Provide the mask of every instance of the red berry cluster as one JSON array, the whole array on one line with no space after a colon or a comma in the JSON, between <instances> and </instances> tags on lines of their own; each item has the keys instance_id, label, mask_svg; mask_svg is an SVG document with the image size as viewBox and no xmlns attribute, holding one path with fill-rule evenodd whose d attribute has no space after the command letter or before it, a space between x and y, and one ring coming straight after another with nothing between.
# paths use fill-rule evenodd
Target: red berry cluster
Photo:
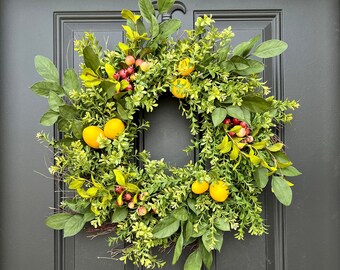
<instances>
[{"instance_id":1,"label":"red berry cluster","mask_svg":"<svg viewBox=\"0 0 340 270\"><path fill-rule=\"evenodd\" d=\"M228 132L231 137L235 137L236 136L240 138L246 137L244 142L251 143L255 140L253 138L251 135L251 130L248 124L247 123L236 118L230 117L228 117L224 119L223 124L228 125L229 128L233 128L232 127L237 125L241 126L241 129L237 132Z\"/></svg>"},{"instance_id":2,"label":"red berry cluster","mask_svg":"<svg viewBox=\"0 0 340 270\"><path fill-rule=\"evenodd\" d=\"M126 203L128 208L131 209L133 209L137 206L135 205L137 201L134 197L135 197L135 194L130 193L126 191L125 187L119 185L115 187L115 192L118 194L123 196L118 196L118 198L116 202L117 206L123 206L125 202ZM143 206L138 206L136 211L138 215L142 216L146 214L147 214L147 209ZM138 200L143 202L148 194L145 192L143 192L138 195Z\"/></svg>"}]
</instances>

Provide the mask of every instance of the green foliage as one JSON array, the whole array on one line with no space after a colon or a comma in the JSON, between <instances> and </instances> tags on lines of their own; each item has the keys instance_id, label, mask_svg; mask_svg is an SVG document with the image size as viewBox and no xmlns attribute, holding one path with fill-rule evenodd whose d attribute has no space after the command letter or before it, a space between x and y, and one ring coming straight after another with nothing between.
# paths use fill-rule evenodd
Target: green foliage
<instances>
[{"instance_id":1,"label":"green foliage","mask_svg":"<svg viewBox=\"0 0 340 270\"><path fill-rule=\"evenodd\" d=\"M269 89L259 76L264 69L264 62L250 58L254 56L265 58L275 56L283 52L287 47L285 43L277 40L259 43L259 35L232 48L231 43L234 35L230 27L223 30L216 28L211 17L205 16L197 18L194 30L186 31L186 36L175 42L170 36L178 30L181 24L180 20L172 19L159 23L159 17L172 7L174 0L157 0L158 8L154 8L150 0L139 0L141 15L122 9L122 17L127 20L123 28L126 36L125 43L120 42L114 51L107 50L103 52L93 34L85 33L82 39L75 41L75 49L83 59L78 80L78 72L71 69L66 70L63 76L63 85L60 85L58 71L51 61L39 55L35 60L37 70L44 80L35 84L30 88L37 94L46 98L50 108L41 118L41 125L56 125L64 138L55 141L42 132L36 136L55 150L54 162L49 171L66 184L75 194L69 198L65 198L60 205L61 212L46 218L47 227L64 231L64 237L74 236L84 228L97 228L100 233L114 229L115 235L108 239L110 245L121 250L115 254L125 263L129 260L138 266L149 268L161 267L166 263L152 253L158 247L168 248L174 246L173 265L177 262L186 246L192 250L185 263L184 270L200 269L203 263L209 270L212 264L214 250L221 251L224 233L232 231L237 239L243 239L245 234L261 235L267 231L262 216L262 204L258 199L270 179L273 193L282 204L289 205L292 199L291 183L285 179L301 174L283 151L284 145L275 134L275 130L292 121L292 115L286 111L299 107L297 101L277 100L269 94ZM147 150L139 152L134 147L139 134L150 127L148 122L137 120L136 114L140 111L152 112L158 105L158 98L170 90L174 80L184 77L190 84L185 97L179 100L179 111L188 119L193 139L185 151L197 151L199 157L194 165L191 161L183 167L173 167L161 160L151 160ZM85 127L94 126L104 129L105 124L114 117L124 121L125 131L114 139L98 136L99 149L93 149L84 142L82 132ZM229 197L223 202L214 201L208 191L199 195L192 192L191 186L197 179L199 183L221 181L228 185ZM116 80L113 75L122 68L126 68L125 58L128 54L143 59L149 67L144 70L135 66L133 80ZM228 120L235 119L246 123L228 124ZM133 84L133 91L124 91L129 84ZM124 241L128 244L121 248L120 241ZM189 65L183 68L183 62ZM187 75L181 72L186 69Z\"/></svg>"}]
</instances>

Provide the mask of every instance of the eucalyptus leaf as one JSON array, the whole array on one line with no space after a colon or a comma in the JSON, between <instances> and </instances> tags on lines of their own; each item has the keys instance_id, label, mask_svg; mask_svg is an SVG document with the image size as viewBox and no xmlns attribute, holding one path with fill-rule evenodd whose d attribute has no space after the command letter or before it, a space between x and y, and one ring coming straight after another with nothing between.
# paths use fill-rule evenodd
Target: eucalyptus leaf
<instances>
[{"instance_id":1,"label":"eucalyptus leaf","mask_svg":"<svg viewBox=\"0 0 340 270\"><path fill-rule=\"evenodd\" d=\"M168 12L173 5L175 1L176 0L157 0L157 5L159 13L163 14Z\"/></svg>"},{"instance_id":2,"label":"eucalyptus leaf","mask_svg":"<svg viewBox=\"0 0 340 270\"><path fill-rule=\"evenodd\" d=\"M215 127L222 123L225 118L226 118L227 114L227 110L224 108L216 108L212 113L212 120L214 127Z\"/></svg>"},{"instance_id":3,"label":"eucalyptus leaf","mask_svg":"<svg viewBox=\"0 0 340 270\"><path fill-rule=\"evenodd\" d=\"M183 270L197 270L201 269L202 265L202 257L200 253L199 249L197 249L188 256L186 262L185 262Z\"/></svg>"},{"instance_id":4,"label":"eucalyptus leaf","mask_svg":"<svg viewBox=\"0 0 340 270\"><path fill-rule=\"evenodd\" d=\"M53 229L58 230L64 229L65 225L65 223L73 216L67 213L56 213L58 214L54 214L46 218L45 222L46 226Z\"/></svg>"},{"instance_id":5,"label":"eucalyptus leaf","mask_svg":"<svg viewBox=\"0 0 340 270\"><path fill-rule=\"evenodd\" d=\"M263 188L267 185L268 181L268 171L267 169L262 167L257 167L254 173L255 184L256 183L258 187Z\"/></svg>"},{"instance_id":6,"label":"eucalyptus leaf","mask_svg":"<svg viewBox=\"0 0 340 270\"><path fill-rule=\"evenodd\" d=\"M173 265L177 262L179 258L182 253L184 239L183 241L183 230L182 232L179 236L176 242L174 253L174 254L172 262Z\"/></svg>"},{"instance_id":7,"label":"eucalyptus leaf","mask_svg":"<svg viewBox=\"0 0 340 270\"><path fill-rule=\"evenodd\" d=\"M45 80L49 82L53 82L59 84L59 73L56 67L52 61L50 59L40 55L37 55L34 60L35 63L35 67L37 71Z\"/></svg>"},{"instance_id":8,"label":"eucalyptus leaf","mask_svg":"<svg viewBox=\"0 0 340 270\"><path fill-rule=\"evenodd\" d=\"M153 234L155 238L165 238L169 237L175 233L179 228L180 224L180 221L178 220L173 216L167 216L158 223L156 225L153 230Z\"/></svg>"},{"instance_id":9,"label":"eucalyptus leaf","mask_svg":"<svg viewBox=\"0 0 340 270\"><path fill-rule=\"evenodd\" d=\"M126 219L128 215L128 209L124 207L117 207L112 215L111 222L113 223L117 223L122 221Z\"/></svg>"},{"instance_id":10,"label":"eucalyptus leaf","mask_svg":"<svg viewBox=\"0 0 340 270\"><path fill-rule=\"evenodd\" d=\"M40 120L40 124L46 126L50 126L57 122L59 115L59 113L51 110L49 110L42 116Z\"/></svg>"},{"instance_id":11,"label":"eucalyptus leaf","mask_svg":"<svg viewBox=\"0 0 340 270\"><path fill-rule=\"evenodd\" d=\"M292 198L292 192L291 188L286 180L281 177L275 176L273 176L272 179L272 189L274 193L277 198L283 205L288 206L291 204Z\"/></svg>"},{"instance_id":12,"label":"eucalyptus leaf","mask_svg":"<svg viewBox=\"0 0 340 270\"><path fill-rule=\"evenodd\" d=\"M270 58L279 55L285 51L288 47L288 45L286 42L279 40L273 39L264 42L259 45L252 54L260 58Z\"/></svg>"},{"instance_id":13,"label":"eucalyptus leaf","mask_svg":"<svg viewBox=\"0 0 340 270\"><path fill-rule=\"evenodd\" d=\"M81 231L84 226L86 222L84 222L83 215L77 214L75 215L74 215L65 223L64 232L64 237L70 237L75 235Z\"/></svg>"},{"instance_id":14,"label":"eucalyptus leaf","mask_svg":"<svg viewBox=\"0 0 340 270\"><path fill-rule=\"evenodd\" d=\"M59 97L59 95L53 91L50 91L48 99L48 103L51 110L57 112L59 112L59 106L64 105L65 103L63 99Z\"/></svg>"},{"instance_id":15,"label":"eucalyptus leaf","mask_svg":"<svg viewBox=\"0 0 340 270\"><path fill-rule=\"evenodd\" d=\"M151 18L152 15L155 15L155 11L153 6L150 0L138 0L138 3L140 11L142 16L146 21L150 23L152 19Z\"/></svg>"},{"instance_id":16,"label":"eucalyptus leaf","mask_svg":"<svg viewBox=\"0 0 340 270\"><path fill-rule=\"evenodd\" d=\"M100 65L100 61L98 56L90 46L86 46L83 51L84 59L85 66L91 69L95 72L96 72Z\"/></svg>"},{"instance_id":17,"label":"eucalyptus leaf","mask_svg":"<svg viewBox=\"0 0 340 270\"><path fill-rule=\"evenodd\" d=\"M38 82L34 84L30 87L34 93L35 92L38 95L44 97L48 97L51 91L52 91L60 95L64 92L63 88L61 87L59 83L55 82L48 82L44 81L42 82Z\"/></svg>"},{"instance_id":18,"label":"eucalyptus leaf","mask_svg":"<svg viewBox=\"0 0 340 270\"><path fill-rule=\"evenodd\" d=\"M80 83L78 79L78 77L76 73L73 69L67 69L64 74L63 83L64 81L64 89L67 96L70 96L70 92L74 90L79 92L81 88Z\"/></svg>"}]
</instances>

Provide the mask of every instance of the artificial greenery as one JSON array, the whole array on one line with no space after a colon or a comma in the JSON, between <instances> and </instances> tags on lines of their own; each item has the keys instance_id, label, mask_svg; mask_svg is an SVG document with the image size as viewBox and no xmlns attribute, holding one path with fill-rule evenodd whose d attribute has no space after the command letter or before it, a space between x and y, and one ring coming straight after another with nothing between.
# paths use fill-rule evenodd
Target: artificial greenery
<instances>
[{"instance_id":1,"label":"artificial greenery","mask_svg":"<svg viewBox=\"0 0 340 270\"><path fill-rule=\"evenodd\" d=\"M213 250L221 250L224 232L234 231L236 239L243 239L246 232L256 236L267 232L261 215L262 205L258 198L269 182L276 197L283 205L290 205L292 198L291 183L285 178L300 175L284 152L284 145L276 135L276 130L293 119L291 114L285 111L299 107L295 100L278 100L269 95L270 90L258 75L265 69L261 59L279 55L287 48L287 44L279 40L269 40L259 44L259 35L232 48L231 41L234 35L230 27L221 31L217 29L211 16L198 17L194 30L185 31L187 37L174 41L170 36L180 28L180 21L172 19L159 23L158 17L170 9L174 0L158 0L157 14L149 0L139 0L141 15L137 15L128 10L122 10L122 17L128 21L124 27L127 43L120 42L115 50L102 50L93 34L87 32L82 39L75 41L75 49L84 60L80 67L80 76L72 69L66 70L60 85L58 71L51 61L41 55L34 60L37 71L45 80L30 87L35 93L46 98L50 108L40 119L41 125L56 125L63 138L51 138L43 132L37 134L38 139L48 143L55 151L54 164L49 170L58 180L62 180L70 190L74 190L74 196L63 200L57 212L47 218L46 223L51 228L64 231L64 237L75 235L86 226L91 232L115 232L108 239L113 255L125 262L130 259L134 264L149 268L162 267L165 263L153 253L154 247L167 248L174 245L173 265L178 261L184 247L193 246L184 266L184 270L199 269L203 264L208 268L212 266ZM135 148L135 143L142 131L148 129L149 123L136 117L141 110L152 112L158 105L158 98L169 90L178 98L180 112L190 121L191 143L184 151L198 151L198 160L183 167L174 167L161 160L151 160L147 149L139 153ZM92 126L103 128L109 120L117 118L123 121L125 129L116 138L110 139L102 134L95 138L96 147L89 146L84 137L85 127ZM228 187L224 192L227 198L219 201L212 195L211 186L219 183ZM193 182L211 187L209 192L194 192ZM132 63L133 71L127 79L118 78L121 71L125 72ZM136 58L143 59L144 64L139 66L134 62ZM124 248L117 248L122 240L127 243Z\"/></svg>"}]
</instances>

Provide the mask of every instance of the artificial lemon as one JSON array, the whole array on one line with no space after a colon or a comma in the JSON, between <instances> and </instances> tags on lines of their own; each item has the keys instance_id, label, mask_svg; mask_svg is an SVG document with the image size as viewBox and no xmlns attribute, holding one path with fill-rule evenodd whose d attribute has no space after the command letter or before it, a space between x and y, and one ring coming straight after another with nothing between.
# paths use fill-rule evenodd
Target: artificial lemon
<instances>
[{"instance_id":1,"label":"artificial lemon","mask_svg":"<svg viewBox=\"0 0 340 270\"><path fill-rule=\"evenodd\" d=\"M205 192L209 189L209 183L205 181L200 182L197 180L192 184L191 188L192 192L196 194L201 194Z\"/></svg>"},{"instance_id":2,"label":"artificial lemon","mask_svg":"<svg viewBox=\"0 0 340 270\"><path fill-rule=\"evenodd\" d=\"M100 133L103 137L104 135L104 131L100 128L96 126L88 126L83 130L82 135L84 140L87 145L93 148L97 149L101 148L99 147L99 143L97 140L98 136L100 136Z\"/></svg>"},{"instance_id":3,"label":"artificial lemon","mask_svg":"<svg viewBox=\"0 0 340 270\"><path fill-rule=\"evenodd\" d=\"M178 98L185 98L190 87L190 83L188 80L181 78L174 80L171 87L171 91L174 96Z\"/></svg>"},{"instance_id":4,"label":"artificial lemon","mask_svg":"<svg viewBox=\"0 0 340 270\"><path fill-rule=\"evenodd\" d=\"M209 190L210 195L215 201L219 202L223 202L228 198L229 194L228 185L224 182L220 180L218 181L216 181L211 184Z\"/></svg>"},{"instance_id":5,"label":"artificial lemon","mask_svg":"<svg viewBox=\"0 0 340 270\"><path fill-rule=\"evenodd\" d=\"M190 59L188 58L186 58L180 61L178 66L177 69L182 76L187 76L194 70L195 66L193 63L190 63Z\"/></svg>"},{"instance_id":6,"label":"artificial lemon","mask_svg":"<svg viewBox=\"0 0 340 270\"><path fill-rule=\"evenodd\" d=\"M107 138L112 139L114 139L120 135L124 131L125 127L124 123L119 119L117 118L113 118L106 123L104 127L104 134Z\"/></svg>"}]
</instances>

